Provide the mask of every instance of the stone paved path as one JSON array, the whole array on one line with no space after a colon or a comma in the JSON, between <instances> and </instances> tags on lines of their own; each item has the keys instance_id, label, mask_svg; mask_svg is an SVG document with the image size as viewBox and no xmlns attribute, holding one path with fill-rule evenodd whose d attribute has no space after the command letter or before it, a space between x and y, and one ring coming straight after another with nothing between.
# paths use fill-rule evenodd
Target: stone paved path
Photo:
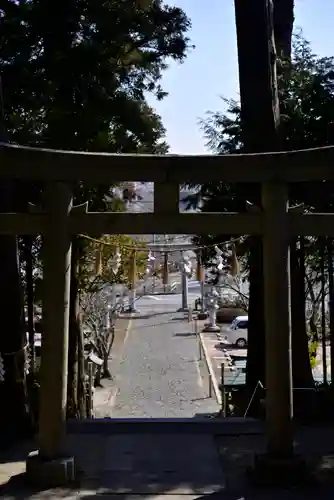
<instances>
[{"instance_id":1,"label":"stone paved path","mask_svg":"<svg viewBox=\"0 0 334 500\"><path fill-rule=\"evenodd\" d=\"M16 480L13 478L8 482L11 476L24 472L23 455L8 459L7 467L0 464L0 498L7 500L21 499L40 500L50 498L69 500L80 499L100 499L106 500L112 498L151 498L156 500L161 495L173 495L173 499L182 498L193 499L212 494L224 487L224 479L219 460L218 450L212 435L176 434L153 434L109 435L102 432L101 435L93 434L68 435L68 448L77 458L78 483L69 488L61 488L44 491L34 491L28 488L23 477Z\"/></svg>"},{"instance_id":2,"label":"stone paved path","mask_svg":"<svg viewBox=\"0 0 334 500\"><path fill-rule=\"evenodd\" d=\"M132 320L132 326L123 350L123 356L116 379L118 390L115 398L111 401L105 416L116 417L153 417L157 418L172 417L193 417L199 414L213 413L219 410L216 400L208 396L208 384L204 383L200 373L201 369L198 359L198 346L196 337L192 331L193 326L185 320L182 313L168 312L159 310L158 306L149 314Z\"/></svg>"},{"instance_id":3,"label":"stone paved path","mask_svg":"<svg viewBox=\"0 0 334 500\"><path fill-rule=\"evenodd\" d=\"M219 460L218 450L213 436L189 434L185 435L169 434L141 434L104 436L90 463L87 462L87 453L80 452L81 462L78 460L78 467L85 471L85 476L81 486L88 488L96 489L99 494L122 494L126 493L143 495L152 494L208 494L219 490L223 485L223 475ZM83 445L88 449L93 449L96 436L81 436L87 441ZM78 450L80 437L73 435L71 445ZM92 443L89 447L89 439Z\"/></svg>"},{"instance_id":4,"label":"stone paved path","mask_svg":"<svg viewBox=\"0 0 334 500\"><path fill-rule=\"evenodd\" d=\"M315 499L330 500L334 498L333 472L324 474L317 487L294 490L270 489L253 489L246 480L245 467L250 464L255 453L262 453L265 448L265 438L260 434L254 435L222 435L218 438L209 433L191 434L159 433L109 434L101 421L99 434L72 434L68 436L69 451L77 456L78 483L69 488L61 488L44 491L32 490L27 487L23 477L15 480L14 476L24 472L24 460L27 454L33 447L26 447L7 454L0 454L0 498L4 500L44 500L49 499L80 500L149 500L204 500L204 498L212 500L311 500ZM305 428L296 433L296 450L311 463L315 464L321 456L330 454L333 449L334 433L331 428Z\"/></svg>"}]
</instances>

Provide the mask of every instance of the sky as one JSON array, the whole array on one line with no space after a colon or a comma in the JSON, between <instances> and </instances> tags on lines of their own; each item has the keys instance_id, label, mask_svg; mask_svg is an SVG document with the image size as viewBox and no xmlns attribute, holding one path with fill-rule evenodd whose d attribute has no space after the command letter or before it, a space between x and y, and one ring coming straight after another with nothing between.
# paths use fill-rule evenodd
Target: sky
<instances>
[{"instance_id":1,"label":"sky","mask_svg":"<svg viewBox=\"0 0 334 500\"><path fill-rule=\"evenodd\" d=\"M157 102L151 97L150 102L161 116L164 125L167 130L167 141L171 148L170 152L177 154L203 154L208 152L205 147L205 141L198 122L200 118L204 118L207 111L216 111L224 109L220 96L237 99L239 90L237 60L237 49L234 16L234 0L211 0L207 3L200 0L173 0L167 1L183 8L192 21L192 28L188 35L195 46L183 64L171 64L162 79L162 85L169 94L163 101ZM313 51L320 56L334 56L334 0L295 0L295 28L302 28L304 36L311 44Z\"/></svg>"}]
</instances>

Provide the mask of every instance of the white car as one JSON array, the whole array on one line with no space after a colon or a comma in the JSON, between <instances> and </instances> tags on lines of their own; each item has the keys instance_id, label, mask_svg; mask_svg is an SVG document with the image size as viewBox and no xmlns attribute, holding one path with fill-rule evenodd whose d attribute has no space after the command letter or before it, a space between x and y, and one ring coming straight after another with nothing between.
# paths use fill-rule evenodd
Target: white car
<instances>
[{"instance_id":1,"label":"white car","mask_svg":"<svg viewBox=\"0 0 334 500\"><path fill-rule=\"evenodd\" d=\"M226 336L229 343L235 345L240 348L245 348L247 344L248 340L248 316L237 316L231 324Z\"/></svg>"}]
</instances>

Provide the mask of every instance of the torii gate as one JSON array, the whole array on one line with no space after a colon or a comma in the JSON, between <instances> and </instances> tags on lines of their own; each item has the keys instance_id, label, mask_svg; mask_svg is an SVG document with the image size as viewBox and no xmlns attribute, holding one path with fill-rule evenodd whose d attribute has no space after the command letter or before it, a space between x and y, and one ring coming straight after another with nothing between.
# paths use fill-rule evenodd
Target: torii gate
<instances>
[{"instance_id":1,"label":"torii gate","mask_svg":"<svg viewBox=\"0 0 334 500\"><path fill-rule=\"evenodd\" d=\"M299 214L288 210L288 183L305 181L334 180L334 146L293 152L240 155L206 156L188 156L120 155L59 151L17 146L1 143L0 148L0 178L46 181L46 213L15 214L0 214L0 234L44 234L44 272L45 288L43 304L45 331L42 346L39 445L39 455L27 460L27 470L33 477L37 475L50 485L64 483L73 477L73 458L63 458L66 427L68 332L71 235L80 233L93 234L154 234L215 234L262 235L264 246L265 325L266 329L266 406L268 457L293 459L292 403L288 259L290 238L298 235L309 236L334 236L334 216L330 214ZM126 181L155 182L154 213L85 213L72 207L72 196L70 184L79 180L100 183L116 183ZM211 182L255 182L262 184L262 210L257 213L179 213L179 185L189 181L198 183Z\"/></svg>"}]
</instances>

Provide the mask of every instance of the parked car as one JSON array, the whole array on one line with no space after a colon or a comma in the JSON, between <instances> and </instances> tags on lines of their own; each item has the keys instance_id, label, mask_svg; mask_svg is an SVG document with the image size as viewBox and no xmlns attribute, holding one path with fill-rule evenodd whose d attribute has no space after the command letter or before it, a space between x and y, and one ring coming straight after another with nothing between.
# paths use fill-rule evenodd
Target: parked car
<instances>
[{"instance_id":1,"label":"parked car","mask_svg":"<svg viewBox=\"0 0 334 500\"><path fill-rule=\"evenodd\" d=\"M248 338L248 316L244 315L245 316L237 316L232 322L227 332L226 336L228 342L240 348L244 348L247 346Z\"/></svg>"},{"instance_id":2,"label":"parked car","mask_svg":"<svg viewBox=\"0 0 334 500\"><path fill-rule=\"evenodd\" d=\"M246 311L238 307L228 306L222 306L224 307L220 307L217 311L217 316L216 321L219 323L229 323L233 322L234 319L239 316L245 315Z\"/></svg>"}]
</instances>

